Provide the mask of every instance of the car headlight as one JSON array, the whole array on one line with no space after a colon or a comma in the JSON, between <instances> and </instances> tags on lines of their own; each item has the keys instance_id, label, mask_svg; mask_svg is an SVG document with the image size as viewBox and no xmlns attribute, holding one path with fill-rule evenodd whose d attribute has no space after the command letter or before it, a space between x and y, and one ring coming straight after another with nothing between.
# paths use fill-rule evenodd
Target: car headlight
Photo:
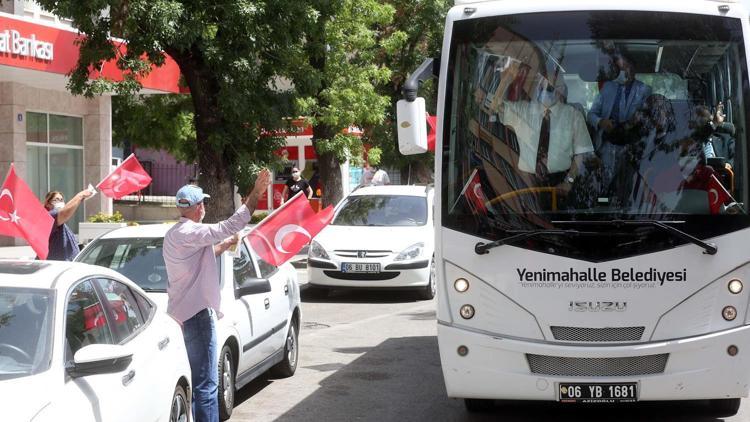
<instances>
[{"instance_id":1,"label":"car headlight","mask_svg":"<svg viewBox=\"0 0 750 422\"><path fill-rule=\"evenodd\" d=\"M312 241L309 250L309 258L317 258L329 260L330 258L324 248L316 241Z\"/></svg>"},{"instance_id":2,"label":"car headlight","mask_svg":"<svg viewBox=\"0 0 750 422\"><path fill-rule=\"evenodd\" d=\"M410 246L397 255L394 261L398 261L409 260L414 259L419 257L423 254L424 248L424 243L421 242Z\"/></svg>"}]
</instances>

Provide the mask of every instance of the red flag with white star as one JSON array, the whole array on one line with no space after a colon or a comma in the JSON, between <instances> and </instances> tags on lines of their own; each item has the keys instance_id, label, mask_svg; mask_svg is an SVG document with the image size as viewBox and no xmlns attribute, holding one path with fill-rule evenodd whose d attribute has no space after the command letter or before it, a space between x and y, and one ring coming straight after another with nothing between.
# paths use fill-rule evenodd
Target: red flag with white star
<instances>
[{"instance_id":1,"label":"red flag with white star","mask_svg":"<svg viewBox=\"0 0 750 422\"><path fill-rule=\"evenodd\" d=\"M472 214L487 214L488 209L486 203L487 199L483 192L479 175L476 168L472 173L469 179L463 188L462 193L466 198L472 210Z\"/></svg>"},{"instance_id":2,"label":"red flag with white star","mask_svg":"<svg viewBox=\"0 0 750 422\"><path fill-rule=\"evenodd\" d=\"M49 237L55 220L50 215L33 192L23 180L16 175L14 165L12 164L0 191L0 235L22 238L26 240L40 259L47 259L49 247Z\"/></svg>"},{"instance_id":3,"label":"red flag with white star","mask_svg":"<svg viewBox=\"0 0 750 422\"><path fill-rule=\"evenodd\" d=\"M116 199L120 199L126 195L130 194L146 187L151 183L152 179L137 159L133 153L126 160L96 186L104 195Z\"/></svg>"}]
</instances>

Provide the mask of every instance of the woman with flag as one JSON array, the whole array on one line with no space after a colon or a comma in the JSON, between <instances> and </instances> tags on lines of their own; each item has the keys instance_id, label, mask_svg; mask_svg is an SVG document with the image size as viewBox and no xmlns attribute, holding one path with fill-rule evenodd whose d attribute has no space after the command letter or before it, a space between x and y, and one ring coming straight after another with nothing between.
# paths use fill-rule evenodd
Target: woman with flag
<instances>
[{"instance_id":1,"label":"woman with flag","mask_svg":"<svg viewBox=\"0 0 750 422\"><path fill-rule=\"evenodd\" d=\"M52 191L46 194L44 205L49 214L55 221L49 236L49 253L46 260L51 260L72 261L80 251L77 241L74 234L66 224L74 215L77 209L82 202L94 194L91 190L85 189L77 194L66 203L63 194L58 191Z\"/></svg>"}]
</instances>

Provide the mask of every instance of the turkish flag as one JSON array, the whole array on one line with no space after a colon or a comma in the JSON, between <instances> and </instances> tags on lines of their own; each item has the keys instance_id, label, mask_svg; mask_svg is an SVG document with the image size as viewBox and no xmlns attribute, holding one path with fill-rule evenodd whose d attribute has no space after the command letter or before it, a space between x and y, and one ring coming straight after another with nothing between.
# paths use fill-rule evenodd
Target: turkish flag
<instances>
[{"instance_id":1,"label":"turkish flag","mask_svg":"<svg viewBox=\"0 0 750 422\"><path fill-rule=\"evenodd\" d=\"M480 177L476 169L475 169L461 192L466 198L474 214L487 214L487 208L486 204L487 200L482 189Z\"/></svg>"},{"instance_id":2,"label":"turkish flag","mask_svg":"<svg viewBox=\"0 0 750 422\"><path fill-rule=\"evenodd\" d=\"M721 211L721 206L734 200L731 195L724 187L714 174L711 174L709 179L707 188L710 214L719 214Z\"/></svg>"},{"instance_id":3,"label":"turkish flag","mask_svg":"<svg viewBox=\"0 0 750 422\"><path fill-rule=\"evenodd\" d=\"M47 258L49 247L49 238L54 222L53 218L44 207L36 196L24 181L16 175L14 165L12 164L0 191L0 235L22 238L28 242L39 258L43 260Z\"/></svg>"},{"instance_id":4,"label":"turkish flag","mask_svg":"<svg viewBox=\"0 0 750 422\"><path fill-rule=\"evenodd\" d=\"M254 250L264 260L276 266L281 265L296 254L332 220L334 212L332 205L317 213L313 210L307 198L302 192L300 192L266 218L247 235Z\"/></svg>"},{"instance_id":5,"label":"turkish flag","mask_svg":"<svg viewBox=\"0 0 750 422\"><path fill-rule=\"evenodd\" d=\"M151 183L152 179L143 168L133 153L126 160L96 186L104 195L117 199L146 187Z\"/></svg>"}]
</instances>

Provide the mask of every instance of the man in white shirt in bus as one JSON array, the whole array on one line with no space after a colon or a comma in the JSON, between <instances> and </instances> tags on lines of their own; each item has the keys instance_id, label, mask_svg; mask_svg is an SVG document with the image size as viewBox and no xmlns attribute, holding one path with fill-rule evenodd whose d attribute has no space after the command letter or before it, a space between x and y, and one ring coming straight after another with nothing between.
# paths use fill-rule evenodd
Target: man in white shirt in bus
<instances>
[{"instance_id":1,"label":"man in white shirt in bus","mask_svg":"<svg viewBox=\"0 0 750 422\"><path fill-rule=\"evenodd\" d=\"M514 131L517 137L520 149L519 154L518 168L521 172L530 173L532 179L536 179L538 186L548 186L557 187L562 194L567 194L583 166L584 159L593 158L594 148L583 115L573 106L565 103L567 89L560 75L556 75L551 82L548 78L542 78L536 100L528 101L502 101L502 106L498 114L500 121Z\"/></svg>"}]
</instances>

